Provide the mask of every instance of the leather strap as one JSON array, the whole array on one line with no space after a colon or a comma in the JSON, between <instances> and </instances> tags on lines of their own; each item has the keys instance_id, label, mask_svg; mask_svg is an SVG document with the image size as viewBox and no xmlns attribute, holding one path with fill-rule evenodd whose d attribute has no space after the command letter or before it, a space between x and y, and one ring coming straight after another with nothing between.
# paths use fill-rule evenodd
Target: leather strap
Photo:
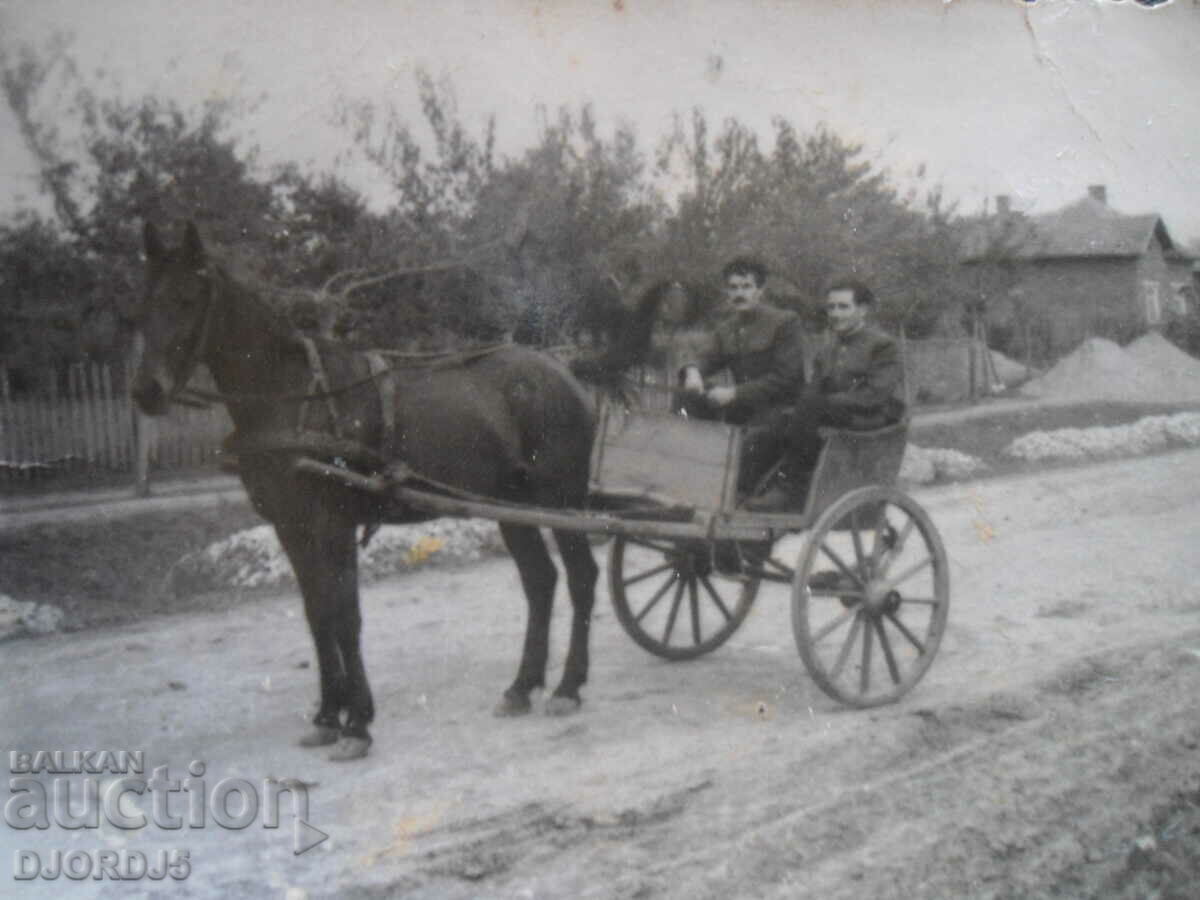
<instances>
[{"instance_id":1,"label":"leather strap","mask_svg":"<svg viewBox=\"0 0 1200 900\"><path fill-rule=\"evenodd\" d=\"M370 372L378 387L381 409L383 432L380 451L384 458L390 460L394 458L396 446L396 399L397 387L395 370L379 351L370 351L366 355Z\"/></svg>"}]
</instances>

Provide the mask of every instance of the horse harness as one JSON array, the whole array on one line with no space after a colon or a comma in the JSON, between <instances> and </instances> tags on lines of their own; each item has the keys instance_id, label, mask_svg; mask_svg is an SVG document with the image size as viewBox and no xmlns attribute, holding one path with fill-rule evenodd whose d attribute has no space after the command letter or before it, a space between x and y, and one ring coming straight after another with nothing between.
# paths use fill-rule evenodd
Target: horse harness
<instances>
[{"instance_id":1,"label":"horse harness","mask_svg":"<svg viewBox=\"0 0 1200 900\"><path fill-rule=\"evenodd\" d=\"M308 386L302 394L257 395L254 399L299 400L299 408L295 427L289 430L268 430L247 434L234 431L222 444L228 453L244 455L295 452L331 457L336 465L347 468L358 466L376 470L395 482L418 481L435 490L469 499L485 499L421 475L396 458L398 427L396 412L399 370L403 368L440 369L460 366L503 349L507 345L497 344L466 351L415 354L381 350L362 351L370 374L345 384L333 387L316 341L306 336L301 338L310 374ZM335 397L367 384L375 384L378 390L383 432L377 449L345 435ZM324 402L329 420L327 430L310 424L314 405ZM200 391L190 391L193 395L228 401L249 399L247 395L221 395Z\"/></svg>"},{"instance_id":2,"label":"horse harness","mask_svg":"<svg viewBox=\"0 0 1200 900\"><path fill-rule=\"evenodd\" d=\"M335 398L338 392L332 388L316 342L311 338L305 336L300 339L304 348L311 376L308 387L300 403L296 428L297 435L308 431L309 412L313 403L323 399L329 415L330 429L335 439L343 438L341 422ZM369 372L369 378L356 383L374 383L378 389L383 430L378 453L386 460L391 458L396 446L396 411L395 402L397 391L396 370L386 359L382 351L372 350L364 352Z\"/></svg>"}]
</instances>

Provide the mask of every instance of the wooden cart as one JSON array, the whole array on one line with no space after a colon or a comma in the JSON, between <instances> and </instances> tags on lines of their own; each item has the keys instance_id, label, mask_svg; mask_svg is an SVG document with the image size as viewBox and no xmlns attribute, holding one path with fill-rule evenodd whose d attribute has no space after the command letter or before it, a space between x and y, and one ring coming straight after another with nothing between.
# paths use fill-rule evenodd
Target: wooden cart
<instances>
[{"instance_id":1,"label":"wooden cart","mask_svg":"<svg viewBox=\"0 0 1200 900\"><path fill-rule=\"evenodd\" d=\"M592 503L588 510L555 510L432 491L402 477L366 476L304 458L296 466L438 515L463 516L612 535L608 569L610 592L619 622L638 645L667 660L687 660L723 645L745 620L764 582L790 585L793 635L801 658L814 681L831 697L856 708L896 702L920 680L937 652L950 610L947 555L935 525L917 502L894 486L905 446L906 423L868 432L829 430L802 509L786 513L756 513L739 508L735 488L742 432L733 426L661 413L629 412L610 406L603 408L591 465Z\"/></svg>"}]
</instances>

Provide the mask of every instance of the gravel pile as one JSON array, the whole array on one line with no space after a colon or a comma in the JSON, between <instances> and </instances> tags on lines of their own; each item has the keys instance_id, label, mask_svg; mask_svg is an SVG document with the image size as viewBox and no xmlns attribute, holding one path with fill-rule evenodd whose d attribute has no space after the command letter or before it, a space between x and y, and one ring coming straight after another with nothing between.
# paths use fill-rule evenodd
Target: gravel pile
<instances>
[{"instance_id":1,"label":"gravel pile","mask_svg":"<svg viewBox=\"0 0 1200 900\"><path fill-rule=\"evenodd\" d=\"M1200 361L1177 349L1158 333L1149 333L1124 348L1104 338L1090 338L1043 375L1024 386L1021 393L1050 402L1081 402L1097 400L1135 402L1200 402Z\"/></svg>"},{"instance_id":2,"label":"gravel pile","mask_svg":"<svg viewBox=\"0 0 1200 900\"><path fill-rule=\"evenodd\" d=\"M937 482L960 480L981 473L988 468L987 464L978 458L954 449L942 448L924 448L910 443L906 448L899 475L900 480L909 484L929 484Z\"/></svg>"},{"instance_id":3,"label":"gravel pile","mask_svg":"<svg viewBox=\"0 0 1200 900\"><path fill-rule=\"evenodd\" d=\"M1154 373L1154 377L1167 399L1200 399L1200 361L1177 347L1157 332L1150 332L1134 341L1125 348L1125 352L1132 357L1143 371Z\"/></svg>"},{"instance_id":4,"label":"gravel pile","mask_svg":"<svg viewBox=\"0 0 1200 900\"><path fill-rule=\"evenodd\" d=\"M1200 413L1181 413L1167 416L1149 416L1127 425L1071 428L1031 432L1012 441L1004 451L1007 455L1030 461L1102 459L1137 455L1168 448L1200 445Z\"/></svg>"},{"instance_id":5,"label":"gravel pile","mask_svg":"<svg viewBox=\"0 0 1200 900\"><path fill-rule=\"evenodd\" d=\"M504 548L496 524L488 521L446 518L416 525L382 526L359 555L359 578L365 583L424 566L462 563L500 552ZM295 584L291 567L279 544L272 526L262 525L235 534L200 551L182 557L173 567L168 579L171 589L178 595L235 588L241 589L291 587Z\"/></svg>"},{"instance_id":6,"label":"gravel pile","mask_svg":"<svg viewBox=\"0 0 1200 900\"><path fill-rule=\"evenodd\" d=\"M6 594L0 594L0 640L11 637L47 634L53 633L61 628L64 616L62 609L51 604L17 600Z\"/></svg>"}]
</instances>

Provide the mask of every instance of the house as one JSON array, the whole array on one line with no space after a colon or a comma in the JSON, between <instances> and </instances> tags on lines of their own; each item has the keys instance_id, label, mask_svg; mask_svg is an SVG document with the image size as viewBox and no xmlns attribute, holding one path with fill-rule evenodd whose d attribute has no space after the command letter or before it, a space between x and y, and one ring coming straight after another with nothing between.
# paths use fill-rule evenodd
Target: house
<instances>
[{"instance_id":1,"label":"house","mask_svg":"<svg viewBox=\"0 0 1200 900\"><path fill-rule=\"evenodd\" d=\"M1157 213L1126 215L1110 207L1104 185L1091 185L1085 197L1055 212L1030 217L1012 210L1008 197L998 196L995 212L970 222L964 243L963 264L975 273L983 316L990 332L1012 356L1015 351L1028 359L1047 360L1070 350L1087 336L1100 336L1124 342L1149 329L1163 329L1173 317L1184 316L1195 307L1194 258L1173 241L1161 217Z\"/></svg>"}]
</instances>

